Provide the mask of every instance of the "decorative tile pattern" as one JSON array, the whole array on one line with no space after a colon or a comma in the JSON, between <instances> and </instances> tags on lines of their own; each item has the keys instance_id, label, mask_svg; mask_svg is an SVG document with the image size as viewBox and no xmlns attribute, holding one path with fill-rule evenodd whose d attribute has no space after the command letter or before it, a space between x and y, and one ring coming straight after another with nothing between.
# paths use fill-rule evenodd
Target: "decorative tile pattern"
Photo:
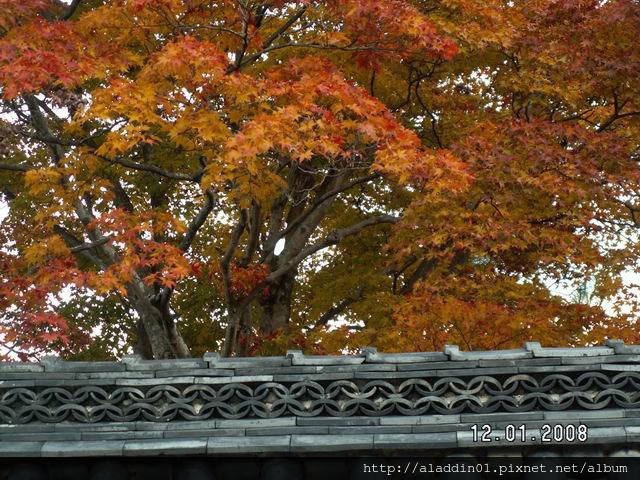
<instances>
[{"instance_id":1,"label":"decorative tile pattern","mask_svg":"<svg viewBox=\"0 0 640 480\"><path fill-rule=\"evenodd\" d=\"M640 408L640 373L628 371L620 372L588 372L573 376L558 373L531 375L525 374L493 376L411 378L403 381L372 380L302 381L290 383L269 382L237 383L232 381L221 385L182 384L178 383L148 386L121 386L109 387L93 385L78 387L16 387L0 391L0 423L21 424L33 422L55 423L69 421L86 423L143 421L166 422L177 420L202 420L213 418L225 419L329 416L334 417L444 414L549 411L576 409L595 410L610 408Z\"/></svg>"}]
</instances>

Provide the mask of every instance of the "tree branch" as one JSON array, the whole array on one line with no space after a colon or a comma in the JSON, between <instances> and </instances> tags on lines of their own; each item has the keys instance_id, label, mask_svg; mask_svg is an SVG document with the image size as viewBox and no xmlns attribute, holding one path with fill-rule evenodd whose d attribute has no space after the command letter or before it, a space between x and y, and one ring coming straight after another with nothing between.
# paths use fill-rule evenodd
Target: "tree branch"
<instances>
[{"instance_id":1,"label":"tree branch","mask_svg":"<svg viewBox=\"0 0 640 480\"><path fill-rule=\"evenodd\" d=\"M350 295L329 309L320 316L312 328L314 330L327 324L331 320L341 313L352 304L362 299L364 292L364 286L359 286L352 295Z\"/></svg>"},{"instance_id":2,"label":"tree branch","mask_svg":"<svg viewBox=\"0 0 640 480\"><path fill-rule=\"evenodd\" d=\"M67 10L63 15L61 18L63 20L67 20L71 18L82 1L83 0L73 0L71 4Z\"/></svg>"},{"instance_id":3,"label":"tree branch","mask_svg":"<svg viewBox=\"0 0 640 480\"><path fill-rule=\"evenodd\" d=\"M120 208L127 212L131 213L134 211L134 207L129 196L124 189L120 181L117 180L113 182L113 188L115 196L114 199L114 203L117 208Z\"/></svg>"},{"instance_id":4,"label":"tree branch","mask_svg":"<svg viewBox=\"0 0 640 480\"><path fill-rule=\"evenodd\" d=\"M30 168L25 165L20 164L16 165L3 163L0 163L0 170L5 170L19 172L27 172Z\"/></svg>"},{"instance_id":5,"label":"tree branch","mask_svg":"<svg viewBox=\"0 0 640 480\"><path fill-rule=\"evenodd\" d=\"M261 210L260 206L257 202L253 201L251 207L248 225L249 237L242 260L240 262L240 266L247 267L252 260L258 245L259 236L261 229Z\"/></svg>"},{"instance_id":6,"label":"tree branch","mask_svg":"<svg viewBox=\"0 0 640 480\"><path fill-rule=\"evenodd\" d=\"M366 228L377 225L393 223L400 221L398 217L387 215L378 216L366 219L351 226L346 228L335 230L321 241L307 247L278 269L267 276L265 283L272 283L290 271L306 258L323 249L333 245L336 245L345 238L357 234Z\"/></svg>"},{"instance_id":7,"label":"tree branch","mask_svg":"<svg viewBox=\"0 0 640 480\"><path fill-rule=\"evenodd\" d=\"M189 249L198 231L202 226L213 209L215 201L213 191L209 188L205 193L205 201L203 205L192 221L179 246L182 251L185 252Z\"/></svg>"},{"instance_id":8,"label":"tree branch","mask_svg":"<svg viewBox=\"0 0 640 480\"><path fill-rule=\"evenodd\" d=\"M120 158L116 159L112 159L102 156L97 157L107 162L140 171L143 171L151 173L174 180L195 182L201 174L203 172L198 172L195 174L186 174L170 172L154 165L143 164Z\"/></svg>"},{"instance_id":9,"label":"tree branch","mask_svg":"<svg viewBox=\"0 0 640 480\"><path fill-rule=\"evenodd\" d=\"M425 278L438 266L439 262L437 259L423 259L416 268L409 278L405 282L403 286L400 290L400 293L405 295L411 293L416 283ZM466 262L469 256L468 252L464 250L458 250L453 256L449 265L449 270L453 270L453 268Z\"/></svg>"},{"instance_id":10,"label":"tree branch","mask_svg":"<svg viewBox=\"0 0 640 480\"><path fill-rule=\"evenodd\" d=\"M336 230L329 235L322 241L315 244L305 249L288 262L269 275L264 281L260 283L236 305L234 311L229 313L229 322L223 351L223 355L227 356L231 353L228 346L236 329L238 320L237 313L240 312L250 304L263 289L267 285L276 282L283 276L287 274L306 258L320 250L336 244L348 236L354 235L368 227L388 223L396 223L400 218L387 215L383 215L364 220L344 229Z\"/></svg>"},{"instance_id":11,"label":"tree branch","mask_svg":"<svg viewBox=\"0 0 640 480\"><path fill-rule=\"evenodd\" d=\"M269 213L269 218L264 240L261 249L261 257L260 261L265 261L273 251L279 238L278 233L281 227L283 220L284 210L288 199L287 194L283 193L273 200L270 212Z\"/></svg>"},{"instance_id":12,"label":"tree branch","mask_svg":"<svg viewBox=\"0 0 640 480\"><path fill-rule=\"evenodd\" d=\"M409 277L404 283L400 291L401 294L407 294L411 292L416 282L424 278L437 266L438 262L436 259L422 259L420 263Z\"/></svg>"},{"instance_id":13,"label":"tree branch","mask_svg":"<svg viewBox=\"0 0 640 480\"><path fill-rule=\"evenodd\" d=\"M97 267L102 269L106 267L105 263L96 255L92 252L88 251L92 248L99 246L100 245L86 244L77 238L65 228L60 225L54 225L53 230L56 234L60 236L73 253L78 254L86 259Z\"/></svg>"},{"instance_id":14,"label":"tree branch","mask_svg":"<svg viewBox=\"0 0 640 480\"><path fill-rule=\"evenodd\" d=\"M276 40L282 35L298 20L303 16L307 9L307 6L304 6L295 13L275 32L263 43L261 51L252 55L243 61L241 59L228 69L228 73L238 70L243 67L252 63L261 57L265 53L269 51L272 44Z\"/></svg>"},{"instance_id":15,"label":"tree branch","mask_svg":"<svg viewBox=\"0 0 640 480\"><path fill-rule=\"evenodd\" d=\"M312 205L299 216L289 223L285 229L276 236L276 241L283 237L293 229L308 218L314 210L326 201L335 196L359 184L365 183L379 177L380 173L374 173L369 175L357 178L352 181L331 190L322 195L317 199L316 199Z\"/></svg>"},{"instance_id":16,"label":"tree branch","mask_svg":"<svg viewBox=\"0 0 640 480\"><path fill-rule=\"evenodd\" d=\"M231 261L238 246L241 237L246 225L247 216L246 211L243 209L240 214L240 218L233 230L225 253L221 259L221 265L225 294L225 298L229 312L232 313L233 307L233 299L230 288L230 274L229 270Z\"/></svg>"},{"instance_id":17,"label":"tree branch","mask_svg":"<svg viewBox=\"0 0 640 480\"><path fill-rule=\"evenodd\" d=\"M104 245L109 242L110 238L108 237L104 237L94 242L81 244L69 249L73 253L77 253L92 249L100 246Z\"/></svg>"}]
</instances>

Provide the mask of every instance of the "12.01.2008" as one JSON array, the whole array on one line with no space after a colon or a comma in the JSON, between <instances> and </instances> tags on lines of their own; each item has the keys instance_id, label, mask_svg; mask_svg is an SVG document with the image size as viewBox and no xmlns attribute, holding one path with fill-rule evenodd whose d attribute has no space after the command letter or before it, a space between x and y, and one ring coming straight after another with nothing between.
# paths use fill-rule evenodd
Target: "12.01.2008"
<instances>
[{"instance_id":1,"label":"12.01.2008","mask_svg":"<svg viewBox=\"0 0 640 480\"><path fill-rule=\"evenodd\" d=\"M540 442L545 443L582 442L586 442L588 438L588 427L582 424L578 425L570 424L565 425L559 424L544 424L538 429L532 429L524 424L518 425L508 424L503 428L498 429L491 425L487 424L480 425L476 424L471 426L472 438L474 442L488 443L504 441L510 443Z\"/></svg>"}]
</instances>

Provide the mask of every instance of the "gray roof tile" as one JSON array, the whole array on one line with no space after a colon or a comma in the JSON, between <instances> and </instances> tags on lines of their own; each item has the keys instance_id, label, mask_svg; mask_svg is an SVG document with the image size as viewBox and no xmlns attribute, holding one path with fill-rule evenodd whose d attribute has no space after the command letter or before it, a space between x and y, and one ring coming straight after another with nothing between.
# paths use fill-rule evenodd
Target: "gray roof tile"
<instances>
[{"instance_id":1,"label":"gray roof tile","mask_svg":"<svg viewBox=\"0 0 640 480\"><path fill-rule=\"evenodd\" d=\"M54 424L41 424L0 424L0 441L6 434L21 433L27 433L50 432L54 432Z\"/></svg>"},{"instance_id":2,"label":"gray roof tile","mask_svg":"<svg viewBox=\"0 0 640 480\"><path fill-rule=\"evenodd\" d=\"M118 371L116 372L80 372L75 374L75 379L81 380L104 379L136 379L153 378L154 376L153 372L133 371ZM52 377L47 376L47 380Z\"/></svg>"},{"instance_id":3,"label":"gray roof tile","mask_svg":"<svg viewBox=\"0 0 640 480\"><path fill-rule=\"evenodd\" d=\"M223 369L209 368L195 369L187 368L185 369L181 369L159 370L155 371L155 377L160 378L164 378L178 376L208 376L229 377L234 375L234 369Z\"/></svg>"},{"instance_id":4,"label":"gray roof tile","mask_svg":"<svg viewBox=\"0 0 640 480\"><path fill-rule=\"evenodd\" d=\"M287 357L240 357L222 358L216 353L206 353L203 358L210 368L234 369L235 368L252 368L290 366L291 364L291 359Z\"/></svg>"},{"instance_id":5,"label":"gray roof tile","mask_svg":"<svg viewBox=\"0 0 640 480\"><path fill-rule=\"evenodd\" d=\"M534 357L574 357L597 356L605 356L612 355L616 352L613 348L607 347L595 347L573 348L544 348L537 342L529 342L525 344L525 349L526 349L532 352Z\"/></svg>"},{"instance_id":6,"label":"gray roof tile","mask_svg":"<svg viewBox=\"0 0 640 480\"><path fill-rule=\"evenodd\" d=\"M373 434L366 435L342 434L338 435L291 435L291 453L314 452L320 453L325 452L342 452L350 450L369 450L373 448Z\"/></svg>"},{"instance_id":7,"label":"gray roof tile","mask_svg":"<svg viewBox=\"0 0 640 480\"><path fill-rule=\"evenodd\" d=\"M435 424L415 425L411 426L411 433L433 433L465 431L470 431L472 423L458 423L456 424Z\"/></svg>"},{"instance_id":8,"label":"gray roof tile","mask_svg":"<svg viewBox=\"0 0 640 480\"><path fill-rule=\"evenodd\" d=\"M199 359L184 359L162 360L144 360L140 357L136 355L129 355L122 358L127 370L138 371L152 371L161 370L184 369L196 369L205 368L208 366L206 361Z\"/></svg>"},{"instance_id":9,"label":"gray roof tile","mask_svg":"<svg viewBox=\"0 0 640 480\"><path fill-rule=\"evenodd\" d=\"M629 355L636 355L640 354L640 345L625 345L623 341L617 340L607 340L605 343L608 347L613 348L616 354Z\"/></svg>"},{"instance_id":10,"label":"gray roof tile","mask_svg":"<svg viewBox=\"0 0 640 480\"><path fill-rule=\"evenodd\" d=\"M115 432L111 431L88 431L86 432L82 432L81 436L82 440L94 441L103 440L119 440L142 439L158 439L163 438L163 431L119 431Z\"/></svg>"},{"instance_id":11,"label":"gray roof tile","mask_svg":"<svg viewBox=\"0 0 640 480\"><path fill-rule=\"evenodd\" d=\"M490 414L491 421L518 422L523 422L531 420L542 420L544 416L543 412L516 412L512 413L494 413ZM460 414L460 421L479 424L484 422L488 419L489 415L485 414Z\"/></svg>"},{"instance_id":12,"label":"gray roof tile","mask_svg":"<svg viewBox=\"0 0 640 480\"><path fill-rule=\"evenodd\" d=\"M296 426L296 417L277 417L279 418L263 419L240 419L234 420L228 419L216 420L216 428L256 428L273 427L292 426Z\"/></svg>"},{"instance_id":13,"label":"gray roof tile","mask_svg":"<svg viewBox=\"0 0 640 480\"><path fill-rule=\"evenodd\" d=\"M63 441L64 442L49 441L45 442L42 448L42 457L82 457L105 456L122 456L125 440L110 440L108 441L77 441L73 442Z\"/></svg>"},{"instance_id":14,"label":"gray roof tile","mask_svg":"<svg viewBox=\"0 0 640 480\"><path fill-rule=\"evenodd\" d=\"M245 436L245 429L239 429L229 428L199 429L195 428L190 430L185 429L169 430L162 432L153 432L155 433L159 433L166 438L184 438L204 436L209 437L234 437Z\"/></svg>"},{"instance_id":15,"label":"gray roof tile","mask_svg":"<svg viewBox=\"0 0 640 480\"><path fill-rule=\"evenodd\" d=\"M276 452L281 453L290 452L291 435L278 435L276 436L262 436L240 437L209 437L207 445L207 453L215 455L232 454L241 454L272 453Z\"/></svg>"},{"instance_id":16,"label":"gray roof tile","mask_svg":"<svg viewBox=\"0 0 640 480\"><path fill-rule=\"evenodd\" d=\"M363 372L396 372L395 364L379 364L366 364L344 365L335 365L321 366L317 367L319 373L340 373Z\"/></svg>"},{"instance_id":17,"label":"gray roof tile","mask_svg":"<svg viewBox=\"0 0 640 480\"><path fill-rule=\"evenodd\" d=\"M328 427L329 431L327 432L330 434L402 434L412 433L412 425L376 425L374 426L334 426Z\"/></svg>"},{"instance_id":18,"label":"gray roof tile","mask_svg":"<svg viewBox=\"0 0 640 480\"><path fill-rule=\"evenodd\" d=\"M281 375L273 375L273 381L280 382L300 382L305 380L318 381L346 380L355 378L355 372L349 372L347 373L322 373L310 374L288 375L285 374Z\"/></svg>"},{"instance_id":19,"label":"gray roof tile","mask_svg":"<svg viewBox=\"0 0 640 480\"><path fill-rule=\"evenodd\" d=\"M374 347L367 347L362 350L366 363L385 363L389 364L408 363L419 363L441 361L447 361L449 358L446 353L440 352L422 352L400 353L384 353L378 352Z\"/></svg>"},{"instance_id":20,"label":"gray roof tile","mask_svg":"<svg viewBox=\"0 0 640 480\"><path fill-rule=\"evenodd\" d=\"M81 436L80 432L32 432L28 433L19 430L9 433L2 433L0 439L4 442L35 442L52 440L65 441L81 440Z\"/></svg>"},{"instance_id":21,"label":"gray roof tile","mask_svg":"<svg viewBox=\"0 0 640 480\"><path fill-rule=\"evenodd\" d=\"M589 428L588 437L585 443L592 444L610 444L623 443L627 441L627 432L626 427L603 427L599 428ZM627 428L633 428L632 426Z\"/></svg>"},{"instance_id":22,"label":"gray roof tile","mask_svg":"<svg viewBox=\"0 0 640 480\"><path fill-rule=\"evenodd\" d=\"M41 362L47 372L120 372L125 370L125 365L119 362L103 361L98 361L94 362L90 361L77 361L67 362L58 357L52 356L44 356Z\"/></svg>"},{"instance_id":23,"label":"gray roof tile","mask_svg":"<svg viewBox=\"0 0 640 480\"><path fill-rule=\"evenodd\" d=\"M35 386L42 387L81 387L89 385L100 385L104 386L111 385L115 385L118 379L114 378L98 378L89 380L83 379L50 379L45 376L44 378L34 380Z\"/></svg>"},{"instance_id":24,"label":"gray roof tile","mask_svg":"<svg viewBox=\"0 0 640 480\"><path fill-rule=\"evenodd\" d=\"M291 374L295 375L300 374L314 374L319 372L324 367L318 366L280 366L278 367L261 367L239 368L235 368L235 374L240 376L251 375L278 375Z\"/></svg>"},{"instance_id":25,"label":"gray roof tile","mask_svg":"<svg viewBox=\"0 0 640 480\"><path fill-rule=\"evenodd\" d=\"M460 415L425 415L423 416L386 416L380 418L380 425L421 425L444 424L453 424L461 422Z\"/></svg>"},{"instance_id":26,"label":"gray roof tile","mask_svg":"<svg viewBox=\"0 0 640 480\"><path fill-rule=\"evenodd\" d=\"M604 409L606 410L586 411L582 410L564 411L556 411L544 412L544 418L547 420L571 420L592 419L621 418L625 417L625 410Z\"/></svg>"},{"instance_id":27,"label":"gray roof tile","mask_svg":"<svg viewBox=\"0 0 640 480\"><path fill-rule=\"evenodd\" d=\"M268 382L273 381L274 377L270 375L257 375L253 376L244 376L222 377L195 377L195 384L214 384L237 383L245 383Z\"/></svg>"},{"instance_id":28,"label":"gray roof tile","mask_svg":"<svg viewBox=\"0 0 640 480\"><path fill-rule=\"evenodd\" d=\"M0 388L26 387L34 387L36 384L36 380L0 380Z\"/></svg>"},{"instance_id":29,"label":"gray roof tile","mask_svg":"<svg viewBox=\"0 0 640 480\"><path fill-rule=\"evenodd\" d=\"M287 357L291 359L292 365L355 365L362 364L366 358L361 355L356 356L354 355L334 356L322 355L312 355L308 356L297 350L291 350L287 352Z\"/></svg>"},{"instance_id":30,"label":"gray roof tile","mask_svg":"<svg viewBox=\"0 0 640 480\"><path fill-rule=\"evenodd\" d=\"M59 372L44 372L44 370L37 372L26 372L28 371L20 372L0 372L0 378L4 380L29 380L46 379L50 380L57 379L76 379L79 374L71 372L67 373Z\"/></svg>"},{"instance_id":31,"label":"gray roof tile","mask_svg":"<svg viewBox=\"0 0 640 480\"><path fill-rule=\"evenodd\" d=\"M640 372L640 364L623 364L625 365L617 364L605 364L600 366L603 371L621 371Z\"/></svg>"},{"instance_id":32,"label":"gray roof tile","mask_svg":"<svg viewBox=\"0 0 640 480\"><path fill-rule=\"evenodd\" d=\"M385 417L296 417L296 424L302 426L348 426L380 425L381 420Z\"/></svg>"},{"instance_id":33,"label":"gray roof tile","mask_svg":"<svg viewBox=\"0 0 640 480\"><path fill-rule=\"evenodd\" d=\"M479 368L479 367L472 370L468 369L437 370L437 376L441 377L458 376L462 377L469 376L475 377L485 375L512 375L518 373L518 367L506 367L484 368Z\"/></svg>"},{"instance_id":34,"label":"gray roof tile","mask_svg":"<svg viewBox=\"0 0 640 480\"><path fill-rule=\"evenodd\" d=\"M406 364L402 363L397 364L397 370L400 371L429 370L452 369L473 368L478 367L478 360L473 360L469 361L466 360L462 361L453 361L433 362L411 363Z\"/></svg>"},{"instance_id":35,"label":"gray roof tile","mask_svg":"<svg viewBox=\"0 0 640 480\"><path fill-rule=\"evenodd\" d=\"M458 446L456 432L448 432L446 433L432 433L410 434L378 434L374 435L374 448L379 449L432 449L436 448L441 449L454 448Z\"/></svg>"},{"instance_id":36,"label":"gray roof tile","mask_svg":"<svg viewBox=\"0 0 640 480\"><path fill-rule=\"evenodd\" d=\"M625 426L625 432L627 437L627 441L631 442L636 443L640 442L640 426Z\"/></svg>"},{"instance_id":37,"label":"gray roof tile","mask_svg":"<svg viewBox=\"0 0 640 480\"><path fill-rule=\"evenodd\" d=\"M62 423L50 424L57 432L72 432L79 431L81 432L86 431L99 432L103 431L112 432L127 431L132 429L133 423L129 422L90 423L65 422L60 422Z\"/></svg>"},{"instance_id":38,"label":"gray roof tile","mask_svg":"<svg viewBox=\"0 0 640 480\"><path fill-rule=\"evenodd\" d=\"M18 457L37 457L41 456L41 452L44 442L6 442L0 441L0 458L5 457L13 458Z\"/></svg>"},{"instance_id":39,"label":"gray roof tile","mask_svg":"<svg viewBox=\"0 0 640 480\"><path fill-rule=\"evenodd\" d=\"M121 386L150 386L170 384L195 384L195 377L191 376L177 377L155 378L136 379L126 378L120 378L116 379L116 385Z\"/></svg>"},{"instance_id":40,"label":"gray roof tile","mask_svg":"<svg viewBox=\"0 0 640 480\"><path fill-rule=\"evenodd\" d=\"M523 373L538 373L553 372L557 373L562 372L575 372L598 371L602 370L602 365L598 363L593 364L585 365L563 365L561 369L556 365L540 366L518 366L518 372Z\"/></svg>"},{"instance_id":41,"label":"gray roof tile","mask_svg":"<svg viewBox=\"0 0 640 480\"><path fill-rule=\"evenodd\" d=\"M532 352L525 349L520 349L492 351L470 351L464 352L460 351L459 347L454 345L446 345L444 353L448 355L450 360L462 360L503 360L520 359L533 358Z\"/></svg>"},{"instance_id":42,"label":"gray roof tile","mask_svg":"<svg viewBox=\"0 0 640 480\"><path fill-rule=\"evenodd\" d=\"M246 436L259 436L270 435L274 436L295 434L314 435L323 435L329 433L329 429L333 427L323 426L287 426L283 427L274 427L252 428L248 428L244 431ZM346 427L350 429L354 427Z\"/></svg>"},{"instance_id":43,"label":"gray roof tile","mask_svg":"<svg viewBox=\"0 0 640 480\"><path fill-rule=\"evenodd\" d=\"M3 379L5 373L28 372L43 372L45 367L41 364L24 362L0 362L0 376L1 374Z\"/></svg>"},{"instance_id":44,"label":"gray roof tile","mask_svg":"<svg viewBox=\"0 0 640 480\"><path fill-rule=\"evenodd\" d=\"M207 438L201 437L190 438L147 440L126 440L124 444L123 454L126 456L146 456L169 455L201 455L207 453Z\"/></svg>"}]
</instances>

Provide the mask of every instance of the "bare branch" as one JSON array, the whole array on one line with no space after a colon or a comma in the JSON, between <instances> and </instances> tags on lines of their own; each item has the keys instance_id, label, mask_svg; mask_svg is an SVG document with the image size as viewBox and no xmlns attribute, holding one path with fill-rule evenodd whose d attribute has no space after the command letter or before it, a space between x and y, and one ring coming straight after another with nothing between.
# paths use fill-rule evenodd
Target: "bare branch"
<instances>
[{"instance_id":1,"label":"bare branch","mask_svg":"<svg viewBox=\"0 0 640 480\"><path fill-rule=\"evenodd\" d=\"M87 244L86 244L77 238L65 228L60 225L54 225L53 229L55 233L59 235L72 252L80 255L99 268L105 268L105 264L100 257L89 251L92 248L100 245ZM89 245L92 247L86 248L83 248Z\"/></svg>"},{"instance_id":2,"label":"bare branch","mask_svg":"<svg viewBox=\"0 0 640 480\"><path fill-rule=\"evenodd\" d=\"M246 210L242 210L240 214L240 218L233 230L225 253L221 259L221 265L225 294L225 298L230 314L233 308L233 297L230 288L230 274L229 269L231 261L236 251L241 237L246 225L247 215Z\"/></svg>"},{"instance_id":3,"label":"bare branch","mask_svg":"<svg viewBox=\"0 0 640 480\"><path fill-rule=\"evenodd\" d=\"M59 18L59 19L64 21L68 20L72 17L82 1L83 0L73 0L72 2L63 13Z\"/></svg>"},{"instance_id":4,"label":"bare branch","mask_svg":"<svg viewBox=\"0 0 640 480\"><path fill-rule=\"evenodd\" d=\"M270 48L274 41L284 34L293 24L303 16L307 9L307 6L303 6L296 12L275 32L263 43L262 50L252 55L243 61L241 59L228 69L228 74L254 62L270 50Z\"/></svg>"},{"instance_id":5,"label":"bare branch","mask_svg":"<svg viewBox=\"0 0 640 480\"><path fill-rule=\"evenodd\" d=\"M399 277L412 265L417 261L417 257L414 255L410 255L401 266L397 269L389 269L387 273L388 273L393 277L392 284L392 293L395 294L397 293L397 286Z\"/></svg>"},{"instance_id":6,"label":"bare branch","mask_svg":"<svg viewBox=\"0 0 640 480\"><path fill-rule=\"evenodd\" d=\"M436 117L433 112L429 109L420 94L420 80L416 84L415 89L416 97L422 108L426 111L430 118L431 128L433 134L437 144L439 148L443 148L443 144L442 142L436 126L437 121Z\"/></svg>"},{"instance_id":7,"label":"bare branch","mask_svg":"<svg viewBox=\"0 0 640 480\"><path fill-rule=\"evenodd\" d=\"M365 183L379 177L380 173L375 173L357 178L345 184L335 188L324 194L314 201L313 205L306 210L299 216L290 222L285 229L278 234L275 241L276 241L288 234L291 230L295 228L307 219L315 209L331 198L359 184Z\"/></svg>"},{"instance_id":8,"label":"bare branch","mask_svg":"<svg viewBox=\"0 0 640 480\"><path fill-rule=\"evenodd\" d=\"M283 34L298 20L303 16L307 9L307 5L303 5L300 9L293 14L283 25L266 40L263 44L263 48L267 48L278 38Z\"/></svg>"},{"instance_id":9,"label":"bare branch","mask_svg":"<svg viewBox=\"0 0 640 480\"><path fill-rule=\"evenodd\" d=\"M248 225L249 235L244 255L240 262L240 266L247 267L252 260L258 245L260 230L261 232L261 209L259 203L253 201L251 207Z\"/></svg>"},{"instance_id":10,"label":"bare branch","mask_svg":"<svg viewBox=\"0 0 640 480\"><path fill-rule=\"evenodd\" d=\"M317 329L327 324L331 320L341 313L352 304L362 299L364 294L364 286L359 286L352 295L348 296L322 314L315 323L312 329Z\"/></svg>"},{"instance_id":11,"label":"bare branch","mask_svg":"<svg viewBox=\"0 0 640 480\"><path fill-rule=\"evenodd\" d=\"M189 225L188 229L179 246L179 247L184 253L190 248L197 233L204 223L213 209L215 202L214 192L209 188L205 193L205 202ZM167 308L170 298L174 291L174 288L164 286L155 297L159 305L163 308Z\"/></svg>"},{"instance_id":12,"label":"bare branch","mask_svg":"<svg viewBox=\"0 0 640 480\"><path fill-rule=\"evenodd\" d=\"M227 33L233 35L241 39L244 37L241 33L225 27L210 25L180 25L175 27L176 29L183 30L206 30Z\"/></svg>"},{"instance_id":13,"label":"bare branch","mask_svg":"<svg viewBox=\"0 0 640 480\"><path fill-rule=\"evenodd\" d=\"M400 290L401 295L407 294L411 292L416 282L426 277L437 266L438 262L436 259L423 259L405 282Z\"/></svg>"},{"instance_id":14,"label":"bare branch","mask_svg":"<svg viewBox=\"0 0 640 480\"><path fill-rule=\"evenodd\" d=\"M185 235L180 244L180 248L184 253L189 249L198 231L202 226L213 209L215 201L213 191L209 188L205 193L205 202L192 221Z\"/></svg>"},{"instance_id":15,"label":"bare branch","mask_svg":"<svg viewBox=\"0 0 640 480\"><path fill-rule=\"evenodd\" d=\"M261 261L265 261L267 257L271 254L279 238L278 233L281 227L283 220L284 211L287 201L287 195L283 192L273 200L269 215L269 219L265 235L265 239L261 248Z\"/></svg>"},{"instance_id":16,"label":"bare branch","mask_svg":"<svg viewBox=\"0 0 640 480\"><path fill-rule=\"evenodd\" d=\"M69 249L73 253L78 253L83 251L88 250L104 245L109 242L110 238L108 237L103 237L97 241L89 243L78 245Z\"/></svg>"},{"instance_id":17,"label":"bare branch","mask_svg":"<svg viewBox=\"0 0 640 480\"><path fill-rule=\"evenodd\" d=\"M437 259L423 259L405 282L403 286L400 290L400 294L407 294L411 293L414 287L417 282L426 278L440 263ZM468 252L464 250L458 250L453 256L449 264L449 270L452 270L456 267L466 262L469 256Z\"/></svg>"},{"instance_id":18,"label":"bare branch","mask_svg":"<svg viewBox=\"0 0 640 480\"><path fill-rule=\"evenodd\" d=\"M383 215L375 217L371 217L346 228L335 230L331 233L323 240L307 247L278 269L267 276L266 283L272 283L274 282L297 266L301 262L308 257L323 249L333 245L336 245L345 238L357 234L366 228L377 225L395 223L400 219L397 217L387 215Z\"/></svg>"},{"instance_id":19,"label":"bare branch","mask_svg":"<svg viewBox=\"0 0 640 480\"><path fill-rule=\"evenodd\" d=\"M20 172L27 172L30 168L25 165L20 164L16 165L12 164L0 163L0 170L4 170Z\"/></svg>"},{"instance_id":20,"label":"bare branch","mask_svg":"<svg viewBox=\"0 0 640 480\"><path fill-rule=\"evenodd\" d=\"M622 100L621 102L616 91L614 89L613 94L614 103L613 101L614 111L610 117L601 125L597 129L598 132L602 132L608 128L616 121L623 118L631 116L640 115L640 111L634 111L623 113L621 113L624 108L628 103L629 99Z\"/></svg>"},{"instance_id":21,"label":"bare branch","mask_svg":"<svg viewBox=\"0 0 640 480\"><path fill-rule=\"evenodd\" d=\"M120 158L112 159L102 156L97 157L112 164L116 164L139 171L144 171L158 175L170 179L182 181L196 181L201 172L191 175L166 171L163 169L154 165L143 164Z\"/></svg>"},{"instance_id":22,"label":"bare branch","mask_svg":"<svg viewBox=\"0 0 640 480\"><path fill-rule=\"evenodd\" d=\"M114 202L117 208L120 208L130 213L134 211L134 207L129 196L120 182L117 180L113 182L113 190L115 195Z\"/></svg>"}]
</instances>

